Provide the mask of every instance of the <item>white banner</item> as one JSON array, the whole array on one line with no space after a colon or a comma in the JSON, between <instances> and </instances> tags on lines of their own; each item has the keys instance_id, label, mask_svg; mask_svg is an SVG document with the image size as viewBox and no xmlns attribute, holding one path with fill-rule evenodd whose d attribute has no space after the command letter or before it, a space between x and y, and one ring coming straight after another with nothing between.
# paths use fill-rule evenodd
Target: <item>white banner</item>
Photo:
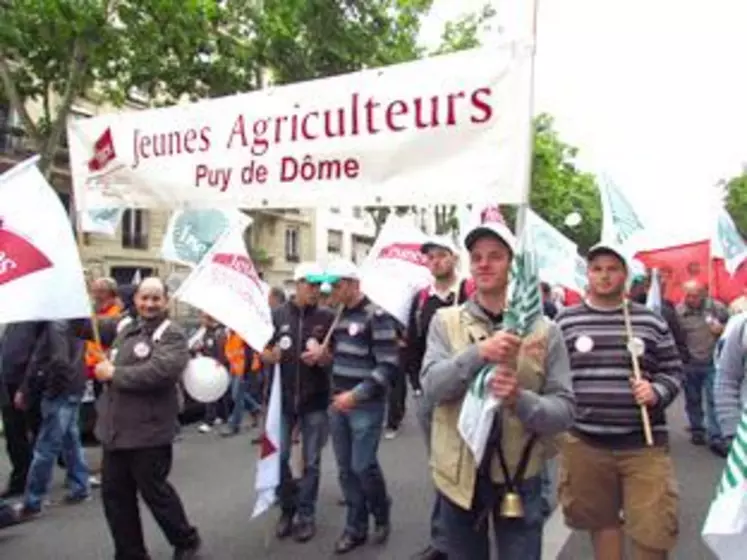
<instances>
[{"instance_id":1,"label":"white banner","mask_svg":"<svg viewBox=\"0 0 747 560\"><path fill-rule=\"evenodd\" d=\"M513 43L424 59L419 61L163 109L116 113L68 122L68 134L75 195L84 210L97 206L209 208L276 208L329 206L331 200L337 206L443 204L490 200L511 205L524 202L529 167L531 122L530 101L531 48Z\"/></svg>"},{"instance_id":2,"label":"white banner","mask_svg":"<svg viewBox=\"0 0 747 560\"><path fill-rule=\"evenodd\" d=\"M383 227L374 245L360 269L362 291L374 302L404 325L408 322L410 307L417 292L433 282L425 257L421 252L421 246L427 239L426 235L405 218L391 215Z\"/></svg>"},{"instance_id":3,"label":"white banner","mask_svg":"<svg viewBox=\"0 0 747 560\"><path fill-rule=\"evenodd\" d=\"M269 290L267 284L261 280L248 254L243 238L243 228L234 227L222 236L183 283L175 294L176 298L203 311L234 331L256 351L262 351L274 332L268 300Z\"/></svg>"},{"instance_id":4,"label":"white banner","mask_svg":"<svg viewBox=\"0 0 747 560\"><path fill-rule=\"evenodd\" d=\"M34 157L16 166L0 176L0 323L89 317L91 310L81 263L70 220L59 198L37 168L38 157Z\"/></svg>"},{"instance_id":5,"label":"white banner","mask_svg":"<svg viewBox=\"0 0 747 560\"><path fill-rule=\"evenodd\" d=\"M206 210L187 210L173 212L168 223L161 248L161 256L164 260L192 267L196 266L220 237L232 227L238 227L242 232L253 222L250 217L238 211Z\"/></svg>"}]
</instances>

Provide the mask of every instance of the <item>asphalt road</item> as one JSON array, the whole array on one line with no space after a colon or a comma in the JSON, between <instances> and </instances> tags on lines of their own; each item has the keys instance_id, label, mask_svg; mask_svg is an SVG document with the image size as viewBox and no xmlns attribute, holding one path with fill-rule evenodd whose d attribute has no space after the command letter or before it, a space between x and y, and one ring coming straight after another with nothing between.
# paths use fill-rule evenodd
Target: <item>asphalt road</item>
<instances>
[{"instance_id":1,"label":"asphalt road","mask_svg":"<svg viewBox=\"0 0 747 560\"><path fill-rule=\"evenodd\" d=\"M276 515L274 511L255 521L248 520L253 504L254 451L250 444L251 430L227 441L214 434L198 434L195 427L187 427L183 440L176 445L173 481L184 499L190 518L200 529L204 542L204 558L223 560L258 558L269 560L313 560L330 558L332 546L343 525L344 509L337 504L340 495L331 449L326 450L318 517L318 534L314 540L304 545L275 541L272 535ZM367 545L352 555L357 560L406 560L426 542L431 495L423 442L412 414L408 414L407 423L397 439L382 442L381 458L393 500L393 532L388 544L380 548ZM96 495L92 501L76 506L50 505L43 517L31 523L0 531L0 558L93 560L112 558L112 550L99 499ZM677 560L697 560L713 558L700 541L700 530L723 462L704 449L690 446L683 426L681 405L676 405L672 413L673 452L676 459L681 491L681 540L673 557ZM546 559L579 560L591 558L587 536L568 532L557 513L548 523L545 538ZM171 558L171 550L149 513L143 513L148 545L154 560ZM51 498L53 502L62 496L63 473L58 469ZM0 481L4 481L9 470L5 453L0 453ZM95 461L96 449L89 449L89 455Z\"/></svg>"}]
</instances>

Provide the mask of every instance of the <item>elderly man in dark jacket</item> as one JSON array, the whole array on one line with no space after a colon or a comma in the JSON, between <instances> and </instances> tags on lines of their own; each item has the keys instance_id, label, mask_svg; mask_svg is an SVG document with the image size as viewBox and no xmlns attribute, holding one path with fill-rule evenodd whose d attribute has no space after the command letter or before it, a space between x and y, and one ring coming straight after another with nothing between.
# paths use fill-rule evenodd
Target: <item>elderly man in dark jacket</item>
<instances>
[{"instance_id":1,"label":"elderly man in dark jacket","mask_svg":"<svg viewBox=\"0 0 747 560\"><path fill-rule=\"evenodd\" d=\"M137 316L98 322L102 344L111 348L110 358L96 365L96 378L104 383L104 389L97 403L96 436L103 446L102 495L105 514L115 544L115 558L125 560L145 559L149 558L144 541L137 500L138 492L175 550L174 559L195 558L200 545L197 530L189 523L179 496L167 479L171 469L173 446L178 411L177 384L189 360L189 352L185 332L167 318L167 289L159 278L147 278L139 284L134 297ZM93 334L89 324L79 330L88 338Z\"/></svg>"},{"instance_id":2,"label":"elderly man in dark jacket","mask_svg":"<svg viewBox=\"0 0 747 560\"><path fill-rule=\"evenodd\" d=\"M41 513L43 500L49 489L57 459L62 454L67 471L67 479L70 492L66 498L66 502L72 504L86 500L89 496L88 471L83 452L78 425L82 395L85 385L84 360L84 345L75 336L69 323L64 321L42 323L32 359L22 384L14 396L14 405L19 409L25 409L33 386L41 372L41 425L35 442L33 457L27 477L25 495L21 512L22 517L29 518Z\"/></svg>"}]
</instances>

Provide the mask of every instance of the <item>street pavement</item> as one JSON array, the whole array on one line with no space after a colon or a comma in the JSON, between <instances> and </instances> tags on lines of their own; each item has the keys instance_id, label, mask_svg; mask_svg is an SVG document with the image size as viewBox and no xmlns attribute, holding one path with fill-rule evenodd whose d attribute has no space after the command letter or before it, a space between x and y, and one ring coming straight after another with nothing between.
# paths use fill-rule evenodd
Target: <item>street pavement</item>
<instances>
[{"instance_id":1,"label":"street pavement","mask_svg":"<svg viewBox=\"0 0 747 560\"><path fill-rule=\"evenodd\" d=\"M236 438L222 439L216 434L198 434L194 425L184 429L184 437L175 447L175 463L172 478L184 501L190 518L199 528L204 541L204 558L219 560L262 558L266 560L314 560L332 558L331 549L343 526L344 508L338 505L340 494L330 445L326 449L318 511L318 534L314 540L304 545L275 541L273 534L276 515L274 511L257 520L249 521L253 503L255 449L249 445L254 432L248 430ZM350 555L358 560L406 560L426 543L432 492L430 486L423 440L411 411L403 429L396 439L382 442L380 456L393 501L393 530L389 543L382 547L366 546ZM53 505L63 496L63 472L57 469L50 505L43 517L33 522L0 531L0 557L11 559L98 560L112 558L112 549L97 490L92 501L76 506ZM691 446L682 421L682 403L676 403L671 413L672 447L676 461L681 493L681 539L673 558L677 560L714 559L702 543L699 533L724 461L704 449ZM545 533L545 559L583 560L592 558L587 536L567 531L557 511L548 523ZM170 558L172 551L144 506L142 512L148 546L154 560ZM0 452L0 481L5 481L9 468L5 454ZM97 451L92 448L87 451L92 461L97 460Z\"/></svg>"}]
</instances>

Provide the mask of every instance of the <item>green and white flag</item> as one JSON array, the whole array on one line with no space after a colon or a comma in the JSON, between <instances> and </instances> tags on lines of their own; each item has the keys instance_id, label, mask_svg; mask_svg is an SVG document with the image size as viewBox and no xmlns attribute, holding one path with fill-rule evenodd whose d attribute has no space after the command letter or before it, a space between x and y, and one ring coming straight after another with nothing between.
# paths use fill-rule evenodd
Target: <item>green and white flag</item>
<instances>
[{"instance_id":1,"label":"green and white flag","mask_svg":"<svg viewBox=\"0 0 747 560\"><path fill-rule=\"evenodd\" d=\"M509 273L509 283L506 299L506 308L503 314L502 328L521 337L528 335L537 321L542 317L543 311L537 258L533 248L531 232L527 228L520 237ZM472 382L463 401L458 422L458 428L460 435L470 449L477 464L481 463L486 449L496 411L501 403L487 389L487 385L495 370L495 365L487 365L480 371Z\"/></svg>"},{"instance_id":2,"label":"green and white flag","mask_svg":"<svg viewBox=\"0 0 747 560\"><path fill-rule=\"evenodd\" d=\"M608 179L598 181L603 215L601 240L606 243L612 243L618 246L623 246L638 232L644 230L644 225L632 205L617 186Z\"/></svg>"},{"instance_id":3,"label":"green and white flag","mask_svg":"<svg viewBox=\"0 0 747 560\"><path fill-rule=\"evenodd\" d=\"M730 274L734 274L740 267L743 262L747 259L747 244L739 233L733 220L726 210L722 209L718 215L716 231L711 241L712 255L718 258L723 258L725 262L725 267Z\"/></svg>"},{"instance_id":4,"label":"green and white flag","mask_svg":"<svg viewBox=\"0 0 747 560\"><path fill-rule=\"evenodd\" d=\"M165 233L161 250L161 255L164 260L192 267L197 265L221 236L235 225L245 228L249 226L252 221L250 217L236 210L228 211L211 209L207 210L193 210L175 211L171 216Z\"/></svg>"},{"instance_id":5,"label":"green and white flag","mask_svg":"<svg viewBox=\"0 0 747 560\"><path fill-rule=\"evenodd\" d=\"M715 498L711 504L702 532L703 539L720 560L740 560L744 558L747 545L747 406L745 406L739 426L731 447Z\"/></svg>"}]
</instances>

